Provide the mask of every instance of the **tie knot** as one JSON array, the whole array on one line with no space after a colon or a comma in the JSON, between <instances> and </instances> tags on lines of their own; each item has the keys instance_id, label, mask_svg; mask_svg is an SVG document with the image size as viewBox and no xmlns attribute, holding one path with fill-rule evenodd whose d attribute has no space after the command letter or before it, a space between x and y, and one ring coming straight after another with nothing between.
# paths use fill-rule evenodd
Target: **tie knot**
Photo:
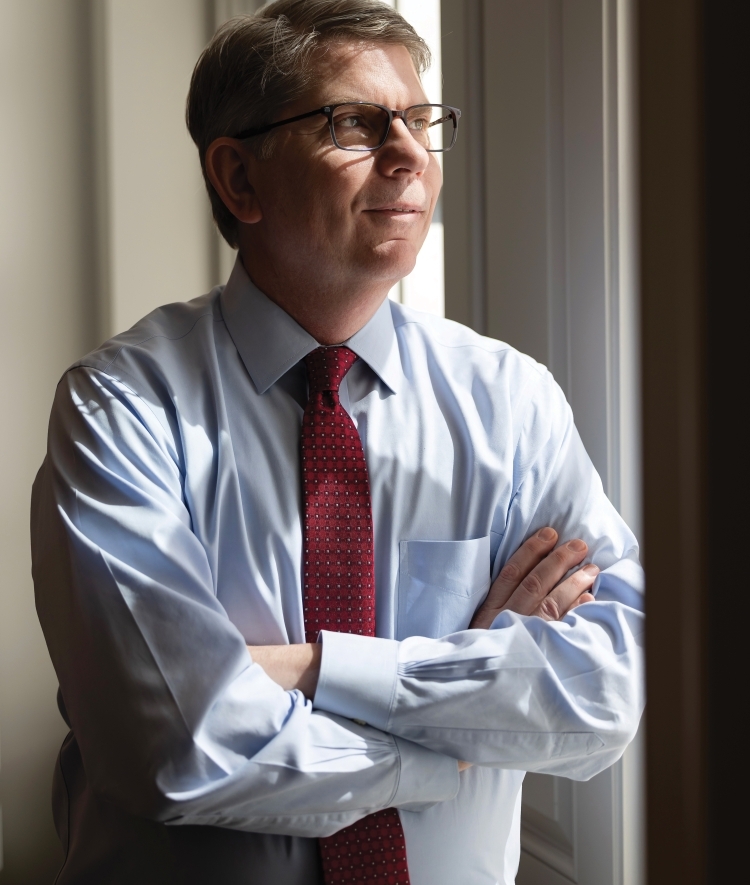
<instances>
[{"instance_id":1,"label":"tie knot","mask_svg":"<svg viewBox=\"0 0 750 885\"><path fill-rule=\"evenodd\" d=\"M310 394L328 391L338 392L340 384L346 374L357 359L356 354L345 346L335 346L333 347L320 347L308 354L305 358L307 368Z\"/></svg>"}]
</instances>

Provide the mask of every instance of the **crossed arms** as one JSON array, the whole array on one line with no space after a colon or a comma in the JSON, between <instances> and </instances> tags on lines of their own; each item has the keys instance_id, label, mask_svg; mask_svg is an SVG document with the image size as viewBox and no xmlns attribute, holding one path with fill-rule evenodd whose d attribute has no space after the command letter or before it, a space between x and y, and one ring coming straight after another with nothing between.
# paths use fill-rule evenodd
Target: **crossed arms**
<instances>
[{"instance_id":1,"label":"crossed arms","mask_svg":"<svg viewBox=\"0 0 750 885\"><path fill-rule=\"evenodd\" d=\"M540 617L546 620L559 620L583 603L595 601L590 592L600 570L592 562L565 578L566 573L580 564L589 547L579 538L554 548L559 534L551 527L545 527L528 539L508 560L491 586L488 596L478 608L470 624L470 629L488 629L496 617L504 611ZM311 700L315 698L323 650L323 644L305 644L270 646L247 646L253 661L261 666L271 678L286 690L298 690ZM467 764L460 761L459 767Z\"/></svg>"},{"instance_id":2,"label":"crossed arms","mask_svg":"<svg viewBox=\"0 0 750 885\"><path fill-rule=\"evenodd\" d=\"M305 645L247 650L245 639L216 597L210 552L197 536L167 431L131 389L100 372L70 373L61 385L51 424L49 455L34 487L34 573L39 614L91 787L137 814L161 820L311 836L327 835L372 811L391 805L414 811L453 797L459 787L457 762L589 777L616 760L635 730L640 710L640 572L630 536L608 503L575 434L553 443L562 450L535 488L520 489L508 515L507 543L520 535L472 625L477 628L437 639L415 636L401 641L323 632L322 652ZM589 553L543 541L536 533L552 520L569 539L576 526L585 526ZM600 565L596 599L556 621L591 585L592 575L582 570L558 580L585 555ZM552 482L562 506L541 495L545 485Z\"/></svg>"},{"instance_id":3,"label":"crossed arms","mask_svg":"<svg viewBox=\"0 0 750 885\"><path fill-rule=\"evenodd\" d=\"M559 620L580 605L595 600L590 592L600 568L591 563L577 570L565 580L564 575L582 561L588 549L584 541L576 539L553 550L558 534L552 527L545 527L528 539L508 561L491 587L487 597L477 610L470 624L470 629L487 629L501 612L509 611L550 620ZM270 677L286 690L300 690L309 700L314 700L319 678L323 648L322 644L306 643L286 646L247 646L252 658ZM458 771L464 770L473 763L458 760Z\"/></svg>"}]
</instances>

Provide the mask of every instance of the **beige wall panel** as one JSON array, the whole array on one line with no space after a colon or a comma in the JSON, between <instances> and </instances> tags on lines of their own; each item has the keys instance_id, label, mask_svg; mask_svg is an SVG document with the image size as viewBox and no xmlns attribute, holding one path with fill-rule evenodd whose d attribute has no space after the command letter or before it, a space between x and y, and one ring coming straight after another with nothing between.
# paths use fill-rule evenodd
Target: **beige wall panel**
<instances>
[{"instance_id":1,"label":"beige wall panel","mask_svg":"<svg viewBox=\"0 0 750 885\"><path fill-rule=\"evenodd\" d=\"M44 455L47 420L56 382L66 366L91 345L92 296L90 158L87 150L88 34L84 3L65 0L1 0L0 5L0 108L3 124L0 152L0 294L2 305L0 332L3 428L0 438L1 485L0 508L0 736L2 755L0 783L4 837L4 868L0 876L3 885L51 883L62 855L52 825L49 794L55 756L66 730L55 706L56 680L34 610L28 536L30 485Z\"/></svg>"},{"instance_id":2,"label":"beige wall panel","mask_svg":"<svg viewBox=\"0 0 750 885\"><path fill-rule=\"evenodd\" d=\"M207 8L203 0L106 0L103 22L106 132L104 150L108 189L107 236L109 247L109 309L104 332L112 334L125 329L159 304L193 298L208 290L211 284L212 243L209 228L209 210L196 150L185 127L184 110L192 69L208 37Z\"/></svg>"},{"instance_id":3,"label":"beige wall panel","mask_svg":"<svg viewBox=\"0 0 750 885\"><path fill-rule=\"evenodd\" d=\"M506 0L484 6L484 71L486 95L485 144L487 201L486 206L488 335L508 342L545 364L550 364L548 320L549 282L553 274L548 247L549 169L548 146L548 5L547 0Z\"/></svg>"}]
</instances>

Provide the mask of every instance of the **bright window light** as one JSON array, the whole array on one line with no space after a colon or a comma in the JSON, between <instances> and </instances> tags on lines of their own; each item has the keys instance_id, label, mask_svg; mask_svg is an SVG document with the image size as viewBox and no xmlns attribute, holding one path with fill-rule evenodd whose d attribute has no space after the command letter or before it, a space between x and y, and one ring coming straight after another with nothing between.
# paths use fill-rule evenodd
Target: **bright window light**
<instances>
[{"instance_id":1,"label":"bright window light","mask_svg":"<svg viewBox=\"0 0 750 885\"><path fill-rule=\"evenodd\" d=\"M390 297L408 306L440 316L444 316L444 235L441 206L439 201L428 235L420 253L414 270L391 290ZM429 101L435 103L442 102L441 37L440 20L440 0L388 0L427 42L432 53L432 67L423 75L423 85ZM442 165L442 154L436 154L438 161Z\"/></svg>"}]
</instances>

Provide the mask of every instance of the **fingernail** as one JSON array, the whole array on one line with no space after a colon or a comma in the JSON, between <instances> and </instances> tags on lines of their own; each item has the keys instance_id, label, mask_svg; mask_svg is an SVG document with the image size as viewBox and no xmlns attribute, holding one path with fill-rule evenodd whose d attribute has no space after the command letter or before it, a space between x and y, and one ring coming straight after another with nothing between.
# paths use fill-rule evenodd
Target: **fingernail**
<instances>
[{"instance_id":1,"label":"fingernail","mask_svg":"<svg viewBox=\"0 0 750 885\"><path fill-rule=\"evenodd\" d=\"M582 571L589 575L594 576L598 574L600 570L595 564L591 563L583 567Z\"/></svg>"},{"instance_id":2,"label":"fingernail","mask_svg":"<svg viewBox=\"0 0 750 885\"><path fill-rule=\"evenodd\" d=\"M575 552L582 552L586 550L587 546L584 541L579 539L575 539L568 543L567 547Z\"/></svg>"},{"instance_id":3,"label":"fingernail","mask_svg":"<svg viewBox=\"0 0 750 885\"><path fill-rule=\"evenodd\" d=\"M550 541L554 539L557 534L555 530L549 527L546 527L538 532L538 538L543 541Z\"/></svg>"}]
</instances>

